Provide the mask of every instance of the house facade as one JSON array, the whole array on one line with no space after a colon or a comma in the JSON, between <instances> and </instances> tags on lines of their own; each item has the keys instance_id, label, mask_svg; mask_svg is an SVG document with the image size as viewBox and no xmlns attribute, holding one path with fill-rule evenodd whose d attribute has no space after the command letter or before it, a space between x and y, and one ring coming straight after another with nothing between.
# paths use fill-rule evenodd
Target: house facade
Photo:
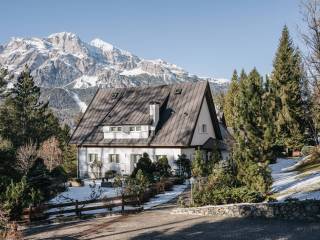
<instances>
[{"instance_id":1,"label":"house facade","mask_svg":"<svg viewBox=\"0 0 320 240\"><path fill-rule=\"evenodd\" d=\"M222 124L218 121L209 85L205 80L194 83L187 83L147 87L103 89L99 89L84 114L73 134L70 143L78 145L78 174L80 178L92 178L103 177L105 172L114 170L122 174L130 174L143 153L147 153L153 162L162 157L166 156L172 168L176 169L175 162L179 155L183 154L192 161L196 148L202 149L204 158L208 158L214 145L218 147L224 159L228 158L228 148L223 136L226 130Z\"/></svg>"}]
</instances>

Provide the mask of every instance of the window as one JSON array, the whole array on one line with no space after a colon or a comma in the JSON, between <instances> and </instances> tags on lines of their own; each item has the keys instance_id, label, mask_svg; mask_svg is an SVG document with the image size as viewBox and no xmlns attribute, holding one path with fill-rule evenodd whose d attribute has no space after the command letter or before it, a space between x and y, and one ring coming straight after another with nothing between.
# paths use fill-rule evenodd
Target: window
<instances>
[{"instance_id":1,"label":"window","mask_svg":"<svg viewBox=\"0 0 320 240\"><path fill-rule=\"evenodd\" d=\"M111 163L115 163L119 164L120 162L119 158L119 154L109 154L109 162Z\"/></svg>"},{"instance_id":2,"label":"window","mask_svg":"<svg viewBox=\"0 0 320 240\"><path fill-rule=\"evenodd\" d=\"M136 165L142 156L141 154L132 154L131 157L133 164Z\"/></svg>"},{"instance_id":3,"label":"window","mask_svg":"<svg viewBox=\"0 0 320 240\"><path fill-rule=\"evenodd\" d=\"M98 154L88 154L88 158L89 162L94 162L98 161Z\"/></svg>"},{"instance_id":4,"label":"window","mask_svg":"<svg viewBox=\"0 0 320 240\"><path fill-rule=\"evenodd\" d=\"M200 132L203 133L207 133L207 125L206 124L202 124L201 127L201 128Z\"/></svg>"},{"instance_id":5,"label":"window","mask_svg":"<svg viewBox=\"0 0 320 240\"><path fill-rule=\"evenodd\" d=\"M139 131L141 131L141 126L130 126L129 128L130 132Z\"/></svg>"},{"instance_id":6,"label":"window","mask_svg":"<svg viewBox=\"0 0 320 240\"><path fill-rule=\"evenodd\" d=\"M130 126L129 129L130 132L135 131L135 127L134 126Z\"/></svg>"},{"instance_id":7,"label":"window","mask_svg":"<svg viewBox=\"0 0 320 240\"><path fill-rule=\"evenodd\" d=\"M110 127L110 131L113 132L121 132L122 131L122 127L120 126L117 127L113 126L114 127Z\"/></svg>"}]
</instances>

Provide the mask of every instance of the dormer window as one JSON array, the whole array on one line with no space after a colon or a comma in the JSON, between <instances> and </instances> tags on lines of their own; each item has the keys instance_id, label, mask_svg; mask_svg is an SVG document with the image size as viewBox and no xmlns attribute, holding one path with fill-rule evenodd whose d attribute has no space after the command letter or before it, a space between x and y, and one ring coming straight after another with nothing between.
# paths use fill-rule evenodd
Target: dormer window
<instances>
[{"instance_id":1,"label":"dormer window","mask_svg":"<svg viewBox=\"0 0 320 240\"><path fill-rule=\"evenodd\" d=\"M130 126L129 130L131 131L129 132L135 131L135 127L134 126Z\"/></svg>"},{"instance_id":2,"label":"dormer window","mask_svg":"<svg viewBox=\"0 0 320 240\"><path fill-rule=\"evenodd\" d=\"M122 131L122 127L110 127L110 131L113 132L121 132Z\"/></svg>"},{"instance_id":3,"label":"dormer window","mask_svg":"<svg viewBox=\"0 0 320 240\"><path fill-rule=\"evenodd\" d=\"M150 126L148 125L123 125L119 126L103 126L102 130L104 135L104 139L133 139L148 138L150 133Z\"/></svg>"},{"instance_id":4,"label":"dormer window","mask_svg":"<svg viewBox=\"0 0 320 240\"><path fill-rule=\"evenodd\" d=\"M141 131L141 126L130 126L129 129L130 132L136 132Z\"/></svg>"}]
</instances>

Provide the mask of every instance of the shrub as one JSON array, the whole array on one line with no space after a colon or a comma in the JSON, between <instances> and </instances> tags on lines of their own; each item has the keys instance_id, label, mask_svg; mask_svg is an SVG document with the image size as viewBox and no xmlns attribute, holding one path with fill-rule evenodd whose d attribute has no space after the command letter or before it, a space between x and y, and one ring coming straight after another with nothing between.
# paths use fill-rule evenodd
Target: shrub
<instances>
[{"instance_id":1,"label":"shrub","mask_svg":"<svg viewBox=\"0 0 320 240\"><path fill-rule=\"evenodd\" d=\"M249 202L252 203L260 202L264 200L264 196L263 194L259 192L253 191L246 187L242 187L232 188L228 187L224 188L208 190L204 188L203 189L199 191L195 191L194 195L193 196L194 204L198 206L206 205L210 204L217 205L235 203Z\"/></svg>"},{"instance_id":2,"label":"shrub","mask_svg":"<svg viewBox=\"0 0 320 240\"><path fill-rule=\"evenodd\" d=\"M182 208L186 207L186 203L183 197L181 196L180 195L177 201L178 206Z\"/></svg>"},{"instance_id":3,"label":"shrub","mask_svg":"<svg viewBox=\"0 0 320 240\"><path fill-rule=\"evenodd\" d=\"M107 181L110 179L115 177L117 172L114 170L109 170L105 172L105 177Z\"/></svg>"},{"instance_id":4,"label":"shrub","mask_svg":"<svg viewBox=\"0 0 320 240\"><path fill-rule=\"evenodd\" d=\"M185 154L181 154L183 155L178 155L178 159L175 162L178 168L178 175L182 177L182 176L186 176L188 179L191 175L191 163L190 159L187 158Z\"/></svg>"},{"instance_id":5,"label":"shrub","mask_svg":"<svg viewBox=\"0 0 320 240\"><path fill-rule=\"evenodd\" d=\"M65 170L62 166L58 166L56 167L50 172L50 176L54 178L55 179L55 183L62 183L66 182L68 178L67 173Z\"/></svg>"},{"instance_id":6,"label":"shrub","mask_svg":"<svg viewBox=\"0 0 320 240\"><path fill-rule=\"evenodd\" d=\"M220 168L215 168L212 173L213 174L209 175L207 182L208 187L217 188L231 187L235 187L239 186L239 183L234 175L231 174L231 172L224 170L226 169Z\"/></svg>"},{"instance_id":7,"label":"shrub","mask_svg":"<svg viewBox=\"0 0 320 240\"><path fill-rule=\"evenodd\" d=\"M242 184L246 186L253 191L261 192L266 193L270 190L270 187L272 183L271 172L267 165L262 163L258 163L251 161L244 161L238 169L238 173L237 177Z\"/></svg>"},{"instance_id":8,"label":"shrub","mask_svg":"<svg viewBox=\"0 0 320 240\"><path fill-rule=\"evenodd\" d=\"M42 159L38 158L30 169L27 175L27 180L30 186L31 187L35 189L39 189L43 196L46 201L56 193L56 189L54 185L52 188L53 179L50 175L49 171L48 170L44 164Z\"/></svg>"},{"instance_id":9,"label":"shrub","mask_svg":"<svg viewBox=\"0 0 320 240\"><path fill-rule=\"evenodd\" d=\"M14 183L13 181L8 185L4 194L2 197L1 202L3 202L3 207L4 209L8 214L10 220L16 220L20 219L20 217L24 208L29 206L29 205L33 200L36 201L34 197L30 196L30 193L34 190L31 190L29 186L25 177L23 177L20 182Z\"/></svg>"},{"instance_id":10,"label":"shrub","mask_svg":"<svg viewBox=\"0 0 320 240\"><path fill-rule=\"evenodd\" d=\"M206 174L206 165L202 157L202 153L201 150L197 149L195 152L195 156L192 162L192 168L191 173L192 171L192 176L197 177L204 177Z\"/></svg>"},{"instance_id":11,"label":"shrub","mask_svg":"<svg viewBox=\"0 0 320 240\"><path fill-rule=\"evenodd\" d=\"M167 157L164 156L162 157L155 162L155 171L158 172L160 177L169 177L171 174L171 166L169 165Z\"/></svg>"},{"instance_id":12,"label":"shrub","mask_svg":"<svg viewBox=\"0 0 320 240\"><path fill-rule=\"evenodd\" d=\"M143 153L143 155L139 160L136 167L133 171L131 177L135 177L139 169L140 170L141 170L144 176L146 176L150 182L152 182L154 181L154 177L153 174L155 170L154 164L152 162L147 153Z\"/></svg>"},{"instance_id":13,"label":"shrub","mask_svg":"<svg viewBox=\"0 0 320 240\"><path fill-rule=\"evenodd\" d=\"M142 171L143 170L139 169L135 177L136 178L127 178L126 181L126 190L129 195L133 195L134 196L138 199L139 205L140 205L143 200L144 196L144 194L146 191L149 185L149 181L147 177L144 176Z\"/></svg>"}]
</instances>

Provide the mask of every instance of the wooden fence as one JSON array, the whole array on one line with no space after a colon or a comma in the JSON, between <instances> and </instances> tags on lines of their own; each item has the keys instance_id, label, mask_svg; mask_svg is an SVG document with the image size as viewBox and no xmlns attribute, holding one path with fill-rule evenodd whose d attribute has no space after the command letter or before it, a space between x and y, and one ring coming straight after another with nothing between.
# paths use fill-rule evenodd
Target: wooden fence
<instances>
[{"instance_id":1,"label":"wooden fence","mask_svg":"<svg viewBox=\"0 0 320 240\"><path fill-rule=\"evenodd\" d=\"M81 217L82 213L95 210L103 209L110 210L116 207L121 207L120 212L133 212L141 211L140 203L146 202L152 197L158 194L171 189L174 184L180 184L182 183L180 178L172 178L165 181L156 183L149 186L148 190L138 198L135 196L119 196L110 198L106 198L83 201L79 201L69 202L58 204L45 204L35 207L31 206L24 210L23 217L23 222L28 222L47 219L52 216L57 216L65 214L71 214L76 216ZM135 208L131 210L125 210L125 206L134 206Z\"/></svg>"},{"instance_id":2,"label":"wooden fence","mask_svg":"<svg viewBox=\"0 0 320 240\"><path fill-rule=\"evenodd\" d=\"M116 197L81 201L75 200L77 201L58 204L45 204L34 207L33 205L28 208L24 209L23 216L24 221L28 222L47 219L51 216L57 216L67 214L75 215L79 217L85 212L102 209L108 210L111 212L112 209L116 207L122 207L120 212L125 213L125 206L133 206L137 208L132 210L136 211L140 211L141 209L139 205L139 201L135 197L131 196L118 196Z\"/></svg>"}]
</instances>

